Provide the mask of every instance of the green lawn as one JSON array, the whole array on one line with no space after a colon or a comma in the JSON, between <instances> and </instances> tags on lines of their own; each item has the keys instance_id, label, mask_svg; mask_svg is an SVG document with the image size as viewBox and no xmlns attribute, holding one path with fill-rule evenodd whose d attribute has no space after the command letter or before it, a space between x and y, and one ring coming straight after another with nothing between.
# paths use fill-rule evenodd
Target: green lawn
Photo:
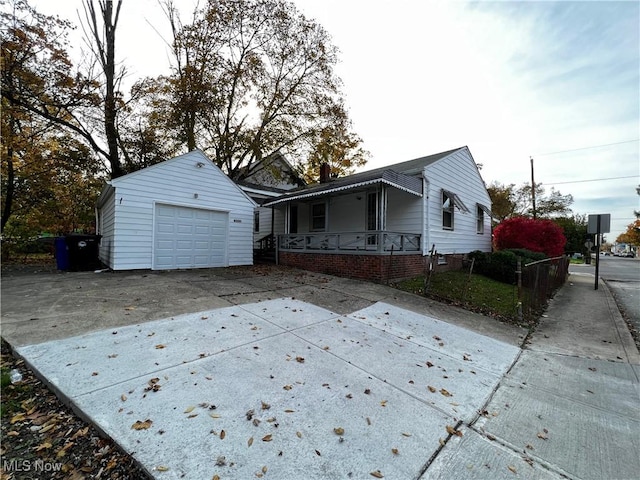
<instances>
[{"instance_id":1,"label":"green lawn","mask_svg":"<svg viewBox=\"0 0 640 480\"><path fill-rule=\"evenodd\" d=\"M468 273L457 271L447 271L449 272L433 273L429 287L428 296L438 299L442 299L480 313L511 321L517 320L517 287L490 279L481 275L472 274L470 278ZM395 284L396 288L418 294L424 294L424 276L412 279Z\"/></svg>"}]
</instances>

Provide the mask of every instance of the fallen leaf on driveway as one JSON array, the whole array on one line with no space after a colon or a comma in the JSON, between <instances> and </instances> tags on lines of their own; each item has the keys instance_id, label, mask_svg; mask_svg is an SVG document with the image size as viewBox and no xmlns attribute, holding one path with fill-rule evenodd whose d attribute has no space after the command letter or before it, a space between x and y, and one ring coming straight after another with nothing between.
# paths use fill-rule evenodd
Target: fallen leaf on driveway
<instances>
[{"instance_id":1,"label":"fallen leaf on driveway","mask_svg":"<svg viewBox=\"0 0 640 480\"><path fill-rule=\"evenodd\" d=\"M517 472L516 468L510 465L509 464L508 469L515 474L517 474Z\"/></svg>"},{"instance_id":2,"label":"fallen leaf on driveway","mask_svg":"<svg viewBox=\"0 0 640 480\"><path fill-rule=\"evenodd\" d=\"M163 349L167 347L163 344L159 344L155 346L155 349Z\"/></svg>"},{"instance_id":3,"label":"fallen leaf on driveway","mask_svg":"<svg viewBox=\"0 0 640 480\"><path fill-rule=\"evenodd\" d=\"M296 360L299 363L304 363L305 360L304 357L298 356L297 355Z\"/></svg>"},{"instance_id":4,"label":"fallen leaf on driveway","mask_svg":"<svg viewBox=\"0 0 640 480\"><path fill-rule=\"evenodd\" d=\"M376 470L372 472L370 472L370 475L376 478L384 478L384 475L379 471L381 470Z\"/></svg>"},{"instance_id":5,"label":"fallen leaf on driveway","mask_svg":"<svg viewBox=\"0 0 640 480\"><path fill-rule=\"evenodd\" d=\"M440 392L443 396L448 397L452 396L452 394L445 389L443 387L440 391Z\"/></svg>"},{"instance_id":6,"label":"fallen leaf on driveway","mask_svg":"<svg viewBox=\"0 0 640 480\"><path fill-rule=\"evenodd\" d=\"M429 385L428 388L428 389L431 393L435 393L437 389L434 387Z\"/></svg>"},{"instance_id":7,"label":"fallen leaf on driveway","mask_svg":"<svg viewBox=\"0 0 640 480\"><path fill-rule=\"evenodd\" d=\"M144 421L139 421L139 420L134 423L131 428L135 430L142 430L149 429L154 421L148 419Z\"/></svg>"},{"instance_id":8,"label":"fallen leaf on driveway","mask_svg":"<svg viewBox=\"0 0 640 480\"><path fill-rule=\"evenodd\" d=\"M272 441L272 434L269 434L265 435L262 439L262 441L267 442Z\"/></svg>"},{"instance_id":9,"label":"fallen leaf on driveway","mask_svg":"<svg viewBox=\"0 0 640 480\"><path fill-rule=\"evenodd\" d=\"M343 435L344 433L344 428L341 427L337 427L333 429L335 434L339 435Z\"/></svg>"},{"instance_id":10,"label":"fallen leaf on driveway","mask_svg":"<svg viewBox=\"0 0 640 480\"><path fill-rule=\"evenodd\" d=\"M163 466L159 466L155 467L155 470L161 472L165 472L169 470L169 467Z\"/></svg>"}]
</instances>

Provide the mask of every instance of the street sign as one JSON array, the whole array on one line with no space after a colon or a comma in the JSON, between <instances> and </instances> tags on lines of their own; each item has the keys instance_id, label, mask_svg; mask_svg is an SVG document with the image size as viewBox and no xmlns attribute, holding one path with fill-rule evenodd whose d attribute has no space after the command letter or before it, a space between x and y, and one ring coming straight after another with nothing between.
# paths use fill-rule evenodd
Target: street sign
<instances>
[{"instance_id":1,"label":"street sign","mask_svg":"<svg viewBox=\"0 0 640 480\"><path fill-rule=\"evenodd\" d=\"M593 234L600 233L598 234L606 233L610 233L610 222L611 214L598 214L596 215L588 215L588 226L587 233Z\"/></svg>"}]
</instances>

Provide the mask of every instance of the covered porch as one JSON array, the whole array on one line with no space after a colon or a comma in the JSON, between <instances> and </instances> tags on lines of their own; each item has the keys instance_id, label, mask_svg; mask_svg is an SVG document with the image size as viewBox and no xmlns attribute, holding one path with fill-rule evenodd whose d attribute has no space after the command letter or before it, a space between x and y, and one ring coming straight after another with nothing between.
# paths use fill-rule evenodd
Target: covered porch
<instances>
[{"instance_id":1,"label":"covered porch","mask_svg":"<svg viewBox=\"0 0 640 480\"><path fill-rule=\"evenodd\" d=\"M285 194L263 205L279 210L284 219L284 232L277 232L277 263L320 272L378 281L415 275L423 272L423 252L425 248L423 234L425 222L422 179L398 173L393 169L353 175L343 179L337 179ZM398 272L393 264L404 265Z\"/></svg>"}]
</instances>

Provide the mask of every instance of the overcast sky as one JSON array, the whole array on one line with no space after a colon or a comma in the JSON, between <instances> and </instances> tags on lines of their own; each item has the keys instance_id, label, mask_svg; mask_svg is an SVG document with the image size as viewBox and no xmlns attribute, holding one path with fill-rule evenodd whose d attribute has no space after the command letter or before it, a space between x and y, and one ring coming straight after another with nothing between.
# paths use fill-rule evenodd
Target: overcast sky
<instances>
[{"instance_id":1,"label":"overcast sky","mask_svg":"<svg viewBox=\"0 0 640 480\"><path fill-rule=\"evenodd\" d=\"M640 2L467 2L411 0L294 0L300 11L323 25L341 52L337 73L341 77L355 131L361 136L372 157L365 169L387 165L467 145L477 163L484 165L481 172L486 184L496 181L505 184L531 182L530 156L534 158L535 182L574 196L573 212L581 214L611 213L611 232L606 238L612 242L634 219L633 210L640 210L640 199L635 190L640 181ZM168 72L167 51L149 22L162 32L168 31L156 0L124 0L116 51L134 78ZM43 13L55 13L76 22L81 0L48 1L31 2ZM177 5L187 8L193 0L178 0Z\"/></svg>"}]
</instances>

